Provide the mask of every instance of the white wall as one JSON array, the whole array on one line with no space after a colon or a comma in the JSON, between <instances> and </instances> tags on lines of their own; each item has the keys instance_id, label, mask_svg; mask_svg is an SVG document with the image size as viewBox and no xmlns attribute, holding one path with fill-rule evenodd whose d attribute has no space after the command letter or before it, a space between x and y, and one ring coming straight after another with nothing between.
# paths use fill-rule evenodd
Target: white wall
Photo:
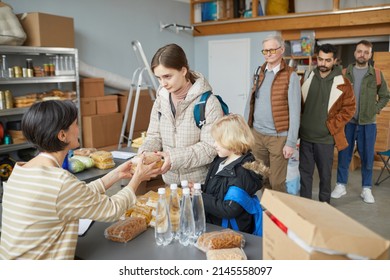
<instances>
[{"instance_id":1,"label":"white wall","mask_svg":"<svg viewBox=\"0 0 390 280\"><path fill-rule=\"evenodd\" d=\"M169 0L68 0L30 0L26 1L14 0L7 0L3 1L13 7L14 13L35 12L41 12L74 18L75 38L75 46L79 51L79 59L92 66L121 75L130 79L134 70L138 67L137 61L131 46L131 41L140 40L149 63L158 48L169 43L176 43L183 47L187 55L191 67L194 63L194 40L190 31L177 33L173 31L167 30L160 31L160 21L164 23L176 23L184 25L189 25L190 8L188 3Z\"/></svg>"}]
</instances>

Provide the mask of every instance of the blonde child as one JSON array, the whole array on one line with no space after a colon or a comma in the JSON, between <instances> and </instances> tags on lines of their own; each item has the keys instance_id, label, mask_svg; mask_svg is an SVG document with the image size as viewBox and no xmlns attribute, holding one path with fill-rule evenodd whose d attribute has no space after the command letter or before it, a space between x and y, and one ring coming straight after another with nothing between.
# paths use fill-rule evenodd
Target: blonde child
<instances>
[{"instance_id":1,"label":"blonde child","mask_svg":"<svg viewBox=\"0 0 390 280\"><path fill-rule=\"evenodd\" d=\"M202 193L205 209L207 222L225 227L229 227L241 231L261 235L261 208L257 197L256 192L262 188L264 178L268 176L269 170L262 162L256 161L251 151L254 144L254 138L249 127L241 115L231 114L221 118L214 123L211 130L211 134L215 141L214 146L216 148L218 155L212 163L208 172L205 183L202 186Z\"/></svg>"}]
</instances>

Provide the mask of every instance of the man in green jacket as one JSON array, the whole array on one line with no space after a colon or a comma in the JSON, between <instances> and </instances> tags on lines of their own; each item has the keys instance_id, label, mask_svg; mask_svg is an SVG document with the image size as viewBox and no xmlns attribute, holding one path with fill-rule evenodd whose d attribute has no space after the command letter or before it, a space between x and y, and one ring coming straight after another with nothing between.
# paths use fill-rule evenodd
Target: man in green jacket
<instances>
[{"instance_id":1,"label":"man in green jacket","mask_svg":"<svg viewBox=\"0 0 390 280\"><path fill-rule=\"evenodd\" d=\"M363 189L361 195L364 202L369 203L376 203L372 193L372 180L374 156L374 148L377 130L376 123L376 116L386 105L390 98L390 93L382 73L367 63L372 56L372 45L368 40L363 40L357 43L354 55L357 62L348 66L345 75L353 84L357 107L354 117L351 120L345 127L345 133L349 144L348 148L339 152L338 156L337 183L331 195L332 198L339 198L346 194L346 187L348 180L348 175L349 167L353 154L355 140L357 143L357 147L361 160L362 186Z\"/></svg>"}]
</instances>

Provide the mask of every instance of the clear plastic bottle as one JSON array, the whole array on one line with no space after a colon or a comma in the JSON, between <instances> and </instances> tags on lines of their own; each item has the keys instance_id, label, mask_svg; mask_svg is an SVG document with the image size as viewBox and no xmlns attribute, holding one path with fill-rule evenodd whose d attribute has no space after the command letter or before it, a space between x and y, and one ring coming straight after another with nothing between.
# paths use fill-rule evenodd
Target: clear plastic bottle
<instances>
[{"instance_id":1,"label":"clear plastic bottle","mask_svg":"<svg viewBox=\"0 0 390 280\"><path fill-rule=\"evenodd\" d=\"M201 184L199 183L195 183L194 186L194 192L192 198L193 213L194 217L195 228L195 232L194 236L195 240L206 231L206 223L204 206L201 191Z\"/></svg>"},{"instance_id":2,"label":"clear plastic bottle","mask_svg":"<svg viewBox=\"0 0 390 280\"><path fill-rule=\"evenodd\" d=\"M158 190L159 198L156 209L155 236L156 244L165 246L171 243L172 239L171 225L169 217L169 212L167 203L166 199L165 188L159 188Z\"/></svg>"},{"instance_id":3,"label":"clear plastic bottle","mask_svg":"<svg viewBox=\"0 0 390 280\"><path fill-rule=\"evenodd\" d=\"M188 188L183 188L182 207L181 206L180 219L180 231L179 242L184 246L193 245L194 241L195 226L193 213L192 208L192 204L190 196L190 189Z\"/></svg>"},{"instance_id":4,"label":"clear plastic bottle","mask_svg":"<svg viewBox=\"0 0 390 280\"><path fill-rule=\"evenodd\" d=\"M183 180L182 179L181 184L182 189L189 187L188 186L188 181L187 180Z\"/></svg>"},{"instance_id":5,"label":"clear plastic bottle","mask_svg":"<svg viewBox=\"0 0 390 280\"><path fill-rule=\"evenodd\" d=\"M177 184L171 184L170 187L171 192L170 196L169 205L169 210L172 234L174 239L179 239L180 227L180 200L177 191Z\"/></svg>"}]
</instances>

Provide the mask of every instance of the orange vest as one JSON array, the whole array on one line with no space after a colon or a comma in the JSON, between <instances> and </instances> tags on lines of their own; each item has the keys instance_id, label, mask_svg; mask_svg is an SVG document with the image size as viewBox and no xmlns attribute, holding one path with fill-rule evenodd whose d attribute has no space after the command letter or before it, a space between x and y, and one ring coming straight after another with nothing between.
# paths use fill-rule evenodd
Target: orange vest
<instances>
[{"instance_id":1,"label":"orange vest","mask_svg":"<svg viewBox=\"0 0 390 280\"><path fill-rule=\"evenodd\" d=\"M288 92L290 77L291 74L294 70L286 64L286 63L282 58L280 69L277 74L276 74L271 87L271 102L272 112L274 123L275 128L277 132L283 132L289 130L289 117L288 96ZM251 93L250 108L248 122L249 126L253 128L254 113L254 109L256 94L256 90L259 90L264 79L265 75L264 70L265 72L266 63L262 65L259 77L252 87Z\"/></svg>"}]
</instances>

